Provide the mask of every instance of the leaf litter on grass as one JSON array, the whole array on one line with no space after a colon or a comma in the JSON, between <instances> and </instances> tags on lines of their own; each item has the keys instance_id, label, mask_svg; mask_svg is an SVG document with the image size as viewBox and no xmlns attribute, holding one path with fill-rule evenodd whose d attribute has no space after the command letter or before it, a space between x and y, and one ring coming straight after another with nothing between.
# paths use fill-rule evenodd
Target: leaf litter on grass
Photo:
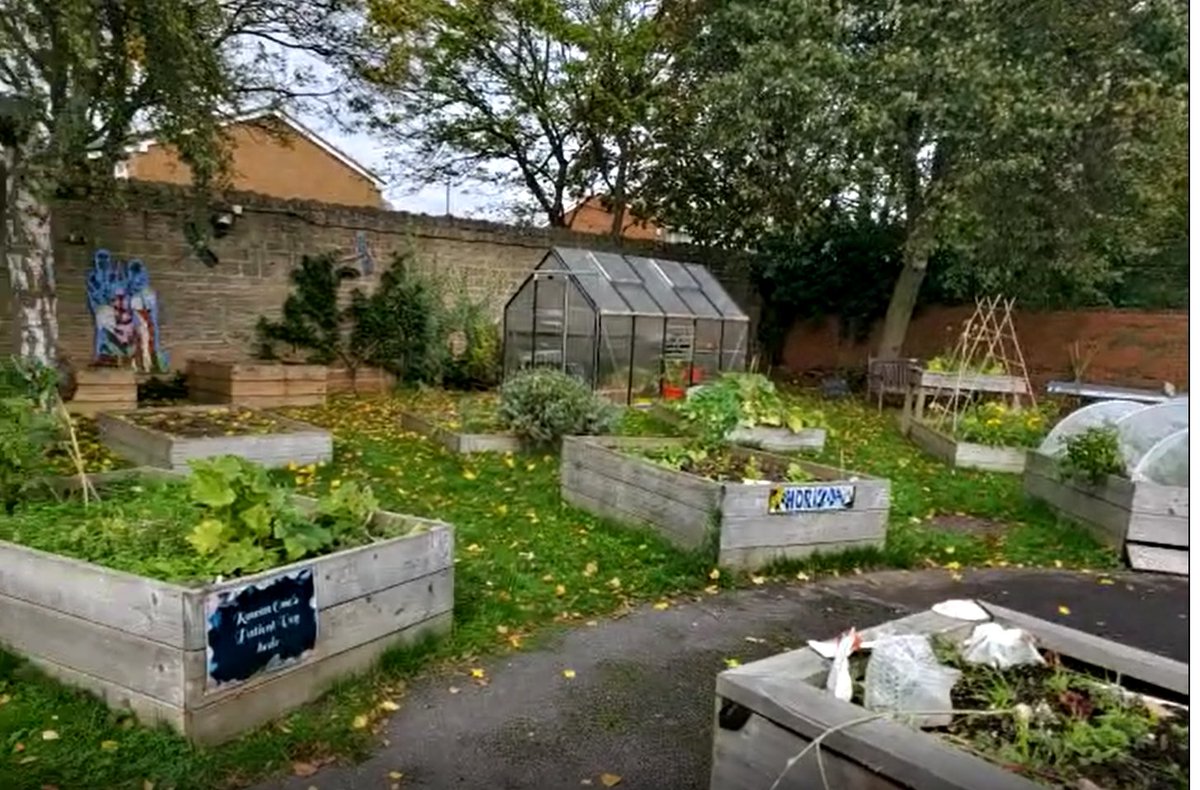
<instances>
[{"instance_id":1,"label":"leaf litter on grass","mask_svg":"<svg viewBox=\"0 0 1200 790\"><path fill-rule=\"evenodd\" d=\"M51 712L63 714L60 743L35 741L27 749L33 762L0 761L0 787L35 790L45 785L137 788L145 781L179 790L207 790L235 777L243 784L297 761L311 765L334 756L350 759L362 756L373 741L372 728L351 726L363 710L379 711L380 688L431 663L517 648L550 621L596 624L594 617L620 611L639 601L661 602L680 592L718 594L723 587L752 583L748 575L723 573L702 556L682 554L651 532L612 525L561 503L556 463L535 454L459 456L400 428L406 396L334 397L325 406L281 409L282 414L331 429L335 435L335 462L320 467L275 471L276 478L309 494L328 490L335 480L371 483L386 510L446 520L457 529L455 632L448 640L388 654L374 673L342 684L322 700L286 717L281 726L264 727L218 749L197 750L170 732L131 727L97 701L42 678L17 659L0 654L0 692L11 700L0 708L0 736L14 743L44 729ZM1114 558L1083 534L1024 501L1016 478L950 469L922 456L888 421L860 404L820 402L832 430L821 461L892 479L892 513L886 549L838 558L820 557L792 566L784 580L800 584L824 573L883 567L918 567L925 563L1050 565L1057 559L1066 567L1112 567ZM989 544L974 535L941 533L924 524L931 515L961 513L1006 524L1002 542ZM621 430L642 435L672 434L641 414L627 417ZM92 470L113 462L97 452L88 461ZM107 740L121 743L117 751L100 747ZM565 582L543 582L547 573Z\"/></svg>"}]
</instances>

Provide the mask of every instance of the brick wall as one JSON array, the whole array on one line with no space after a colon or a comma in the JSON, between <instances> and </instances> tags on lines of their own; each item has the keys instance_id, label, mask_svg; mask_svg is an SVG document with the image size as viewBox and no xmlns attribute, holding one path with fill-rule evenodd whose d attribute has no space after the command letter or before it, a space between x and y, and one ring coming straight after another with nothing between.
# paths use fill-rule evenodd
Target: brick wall
<instances>
[{"instance_id":1,"label":"brick wall","mask_svg":"<svg viewBox=\"0 0 1200 790\"><path fill-rule=\"evenodd\" d=\"M1014 312L1014 322L1031 380L1040 390L1049 379L1071 379L1071 354L1074 347L1083 358L1092 358L1082 377L1087 382L1158 388L1166 380L1182 390L1188 386L1188 315L1185 311L1167 312L1144 312L1117 310L1090 310L1073 312ZM797 324L788 336L783 354L783 366L793 372L834 369L841 366L864 368L868 354L874 349L880 327L877 326L869 342L858 343L839 339L835 319L822 322ZM903 354L924 359L951 351L974 307L930 307L918 312L909 329Z\"/></svg>"},{"instance_id":2,"label":"brick wall","mask_svg":"<svg viewBox=\"0 0 1200 790\"><path fill-rule=\"evenodd\" d=\"M435 217L367 208L282 200L246 193L232 193L224 198L245 208L229 236L210 243L220 262L210 269L191 251L182 231L190 200L186 191L169 185L130 183L120 195L120 205L68 202L55 205L53 219L59 290L59 318L62 349L76 365L91 359L92 321L86 302L85 280L95 249L105 248L121 259L141 258L148 265L152 287L158 292L162 343L174 367L183 367L190 356L237 358L249 355L258 316L276 317L289 291L288 272L302 255L338 251L353 261L357 234L364 231L375 266L375 273L358 281L369 290L394 253L411 246L420 266L439 275L448 288L464 287L476 298L489 298L499 318L505 301L553 244L597 249L612 248L605 238L555 229L521 229L488 222ZM620 249L707 264L738 302L753 312L748 283L737 272L746 270L727 254L696 248L624 241ZM0 332L13 343L12 310L6 277L0 287Z\"/></svg>"}]
</instances>

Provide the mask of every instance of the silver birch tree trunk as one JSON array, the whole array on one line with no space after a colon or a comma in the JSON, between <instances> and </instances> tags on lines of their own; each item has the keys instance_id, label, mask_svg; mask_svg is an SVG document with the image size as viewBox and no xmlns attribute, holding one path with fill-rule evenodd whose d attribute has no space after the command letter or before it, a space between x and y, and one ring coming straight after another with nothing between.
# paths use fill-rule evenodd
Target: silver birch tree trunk
<instances>
[{"instance_id":1,"label":"silver birch tree trunk","mask_svg":"<svg viewBox=\"0 0 1200 790\"><path fill-rule=\"evenodd\" d=\"M50 206L40 197L31 173L22 172L21 151L17 148L4 148L3 153L4 187L4 227L3 252L10 279L17 338L17 353L23 358L55 366L58 356L57 294L50 220Z\"/></svg>"}]
</instances>

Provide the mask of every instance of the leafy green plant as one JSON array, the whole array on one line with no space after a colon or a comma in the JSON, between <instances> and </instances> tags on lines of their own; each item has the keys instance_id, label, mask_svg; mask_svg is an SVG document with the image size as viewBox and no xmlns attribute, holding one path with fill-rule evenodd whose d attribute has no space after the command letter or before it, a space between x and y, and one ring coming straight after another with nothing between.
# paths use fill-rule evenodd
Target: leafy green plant
<instances>
[{"instance_id":1,"label":"leafy green plant","mask_svg":"<svg viewBox=\"0 0 1200 790\"><path fill-rule=\"evenodd\" d=\"M592 435L610 432L620 417L616 408L593 393L586 383L559 370L536 368L520 372L501 386L497 415L501 427L534 444L553 444L568 435Z\"/></svg>"},{"instance_id":2,"label":"leafy green plant","mask_svg":"<svg viewBox=\"0 0 1200 790\"><path fill-rule=\"evenodd\" d=\"M211 558L213 571L224 575L252 573L319 553L337 546L353 532L363 531L369 539L370 516L378 506L370 489L351 483L336 488L330 496L320 499L312 515L305 514L289 501L287 493L272 483L264 467L235 456L193 460L189 488L192 501L201 508L202 518L186 539L199 554Z\"/></svg>"},{"instance_id":3,"label":"leafy green plant","mask_svg":"<svg viewBox=\"0 0 1200 790\"><path fill-rule=\"evenodd\" d=\"M492 315L487 300L473 300L466 292L461 292L447 313L444 328L451 346L449 359L445 371L444 384L455 389L489 389L499 382L501 370L501 339L499 326ZM453 348L456 343L462 348Z\"/></svg>"},{"instance_id":4,"label":"leafy green plant","mask_svg":"<svg viewBox=\"0 0 1200 790\"><path fill-rule=\"evenodd\" d=\"M1110 425L1091 427L1066 439L1064 455L1059 459L1059 468L1065 476L1096 485L1102 484L1110 474L1122 476L1125 472L1116 429Z\"/></svg>"},{"instance_id":5,"label":"leafy green plant","mask_svg":"<svg viewBox=\"0 0 1200 790\"><path fill-rule=\"evenodd\" d=\"M1014 409L998 401L988 401L969 407L959 417L954 437L961 441L994 446L1019 447L1034 447L1040 442L1050 427L1053 411L1052 406L1038 409Z\"/></svg>"},{"instance_id":6,"label":"leafy green plant","mask_svg":"<svg viewBox=\"0 0 1200 790\"><path fill-rule=\"evenodd\" d=\"M49 454L58 437L58 422L48 413L38 408L35 402L29 398L8 396L0 399L0 503L10 515L24 496L42 475L49 471Z\"/></svg>"},{"instance_id":7,"label":"leafy green plant","mask_svg":"<svg viewBox=\"0 0 1200 790\"><path fill-rule=\"evenodd\" d=\"M925 363L924 369L930 372L993 375L1006 375L1008 370L998 360L985 365L968 365L962 360L957 359L954 354L936 356Z\"/></svg>"},{"instance_id":8,"label":"leafy green plant","mask_svg":"<svg viewBox=\"0 0 1200 790\"><path fill-rule=\"evenodd\" d=\"M411 252L396 255L389 267L381 276L378 288L370 296L355 291L348 311L353 323L349 341L352 354L356 360L383 368L403 382L441 384L449 356L446 327L447 320L440 287L436 281L415 271Z\"/></svg>"},{"instance_id":9,"label":"leafy green plant","mask_svg":"<svg viewBox=\"0 0 1200 790\"><path fill-rule=\"evenodd\" d=\"M819 412L810 411L785 403L772 381L760 374L742 373L726 373L715 381L702 387L677 407L684 417L700 431L701 436L710 442L723 442L735 428L752 428L757 426L784 427L794 433L821 423L823 418Z\"/></svg>"},{"instance_id":10,"label":"leafy green plant","mask_svg":"<svg viewBox=\"0 0 1200 790\"><path fill-rule=\"evenodd\" d=\"M281 319L274 321L260 317L256 329L260 346L258 354L262 359L278 359L277 344L289 345L293 351L305 351L309 362L316 364L329 364L345 358L347 351L345 338L349 313L339 306L339 291L342 283L358 277L358 269L339 264L335 255L329 253L317 256L303 256L299 265L288 275L294 290L283 303Z\"/></svg>"}]
</instances>

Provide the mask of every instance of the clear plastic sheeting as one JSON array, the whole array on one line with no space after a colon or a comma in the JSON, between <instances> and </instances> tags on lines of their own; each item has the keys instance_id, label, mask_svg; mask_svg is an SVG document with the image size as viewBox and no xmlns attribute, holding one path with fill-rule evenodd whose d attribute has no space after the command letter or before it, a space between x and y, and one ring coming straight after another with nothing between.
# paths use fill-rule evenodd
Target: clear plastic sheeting
<instances>
[{"instance_id":1,"label":"clear plastic sheeting","mask_svg":"<svg viewBox=\"0 0 1200 790\"><path fill-rule=\"evenodd\" d=\"M1110 424L1115 425L1121 419L1133 413L1149 408L1146 404L1131 401L1117 400L1110 400L1090 404L1073 412L1060 421L1048 434L1038 449L1040 453L1054 457L1058 457L1064 452L1067 439L1091 428Z\"/></svg>"},{"instance_id":2,"label":"clear plastic sheeting","mask_svg":"<svg viewBox=\"0 0 1200 790\"><path fill-rule=\"evenodd\" d=\"M1150 450L1146 452L1131 470L1131 479L1138 482L1145 481L1168 486L1189 487L1189 429L1185 428L1173 433L1157 442Z\"/></svg>"},{"instance_id":3,"label":"clear plastic sheeting","mask_svg":"<svg viewBox=\"0 0 1200 790\"><path fill-rule=\"evenodd\" d=\"M1132 412L1116 422L1121 453L1127 469L1132 470L1138 465L1144 455L1150 451L1158 442L1183 429L1189 427L1188 414L1188 397L1179 397Z\"/></svg>"}]
</instances>

